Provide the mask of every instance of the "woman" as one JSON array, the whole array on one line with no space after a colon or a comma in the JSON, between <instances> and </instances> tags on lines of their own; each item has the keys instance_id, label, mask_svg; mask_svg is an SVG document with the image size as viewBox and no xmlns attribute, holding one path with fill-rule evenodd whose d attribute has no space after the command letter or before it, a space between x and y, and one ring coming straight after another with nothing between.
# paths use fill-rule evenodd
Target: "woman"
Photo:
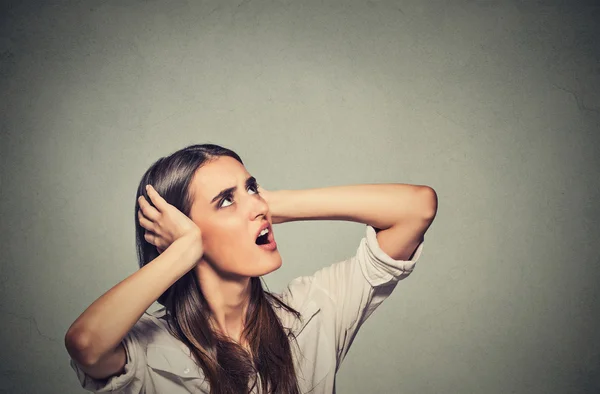
<instances>
[{"instance_id":1,"label":"woman","mask_svg":"<svg viewBox=\"0 0 600 394\"><path fill-rule=\"evenodd\" d=\"M206 144L189 146L157 161L143 176L137 191L136 230L140 269L112 288L89 306L67 331L65 343L81 385L89 391L128 393L305 393L335 393L335 375L359 328L376 307L389 295L399 280L410 274L421 252L424 234L432 222L437 209L437 196L430 187L398 184L356 185L303 190L267 191L259 187L236 153L217 145ZM263 290L259 277L280 268L282 262L274 237L272 225L292 221L319 219L347 220L366 224L366 234L353 257L320 270L313 275L294 279L282 294L276 295ZM164 307L152 313L145 312L156 299Z\"/></svg>"}]
</instances>

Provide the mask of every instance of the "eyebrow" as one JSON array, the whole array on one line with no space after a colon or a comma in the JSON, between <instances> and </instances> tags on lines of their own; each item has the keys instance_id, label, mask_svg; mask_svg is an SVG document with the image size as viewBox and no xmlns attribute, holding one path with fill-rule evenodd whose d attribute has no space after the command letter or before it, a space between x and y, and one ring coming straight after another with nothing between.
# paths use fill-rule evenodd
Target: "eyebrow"
<instances>
[{"instance_id":1,"label":"eyebrow","mask_svg":"<svg viewBox=\"0 0 600 394\"><path fill-rule=\"evenodd\" d=\"M211 204L223 197L232 194L237 190L237 186L233 186L235 187L228 188L223 190L211 200ZM257 183L256 178L252 176L246 179L245 184L246 188Z\"/></svg>"}]
</instances>

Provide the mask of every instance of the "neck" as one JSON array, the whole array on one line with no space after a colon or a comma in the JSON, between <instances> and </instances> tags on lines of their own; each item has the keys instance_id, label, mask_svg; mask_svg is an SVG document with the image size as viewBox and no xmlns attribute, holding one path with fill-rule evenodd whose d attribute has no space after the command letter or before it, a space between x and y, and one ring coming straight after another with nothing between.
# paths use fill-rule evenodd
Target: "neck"
<instances>
[{"instance_id":1,"label":"neck","mask_svg":"<svg viewBox=\"0 0 600 394\"><path fill-rule=\"evenodd\" d=\"M213 328L238 343L242 344L242 340L241 336L245 323L246 312L249 304L251 285L250 277L229 277L225 278L213 269L210 264L202 262L196 266L195 272L203 294L210 308Z\"/></svg>"}]
</instances>

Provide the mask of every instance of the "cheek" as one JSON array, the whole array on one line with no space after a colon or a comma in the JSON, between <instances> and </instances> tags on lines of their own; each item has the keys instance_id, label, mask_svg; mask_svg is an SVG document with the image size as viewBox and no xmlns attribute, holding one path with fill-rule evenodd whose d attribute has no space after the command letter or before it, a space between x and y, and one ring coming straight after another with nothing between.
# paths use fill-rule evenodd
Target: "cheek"
<instances>
[{"instance_id":1,"label":"cheek","mask_svg":"<svg viewBox=\"0 0 600 394\"><path fill-rule=\"evenodd\" d=\"M248 249L253 246L240 230L228 229L219 228L221 229L214 229L203 237L203 242L205 253L213 262L226 269L231 268L240 262L248 253Z\"/></svg>"}]
</instances>

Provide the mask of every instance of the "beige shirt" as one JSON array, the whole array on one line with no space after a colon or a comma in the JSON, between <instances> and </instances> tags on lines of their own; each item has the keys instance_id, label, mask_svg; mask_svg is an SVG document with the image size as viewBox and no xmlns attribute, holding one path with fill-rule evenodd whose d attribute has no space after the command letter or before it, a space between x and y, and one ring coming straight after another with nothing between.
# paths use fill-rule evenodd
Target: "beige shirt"
<instances>
[{"instance_id":1,"label":"beige shirt","mask_svg":"<svg viewBox=\"0 0 600 394\"><path fill-rule=\"evenodd\" d=\"M275 308L284 328L290 330L296 335L298 346L292 343L291 347L301 393L328 394L335 393L335 380L336 374L352 343L359 328L371 314L392 292L398 281L410 274L421 254L423 243L419 244L410 260L394 260L380 249L374 228L367 225L365 237L361 240L355 255L348 259L321 269L311 276L300 277L292 280L281 295L283 301L301 313L301 321L280 308ZM92 379L72 359L70 364L75 371L83 388L96 393L142 393L151 394L210 393L209 384L203 377L202 371L195 363L188 347L169 333L164 318L165 309L154 312L144 314L122 341L128 354L124 373L105 380Z\"/></svg>"}]
</instances>

